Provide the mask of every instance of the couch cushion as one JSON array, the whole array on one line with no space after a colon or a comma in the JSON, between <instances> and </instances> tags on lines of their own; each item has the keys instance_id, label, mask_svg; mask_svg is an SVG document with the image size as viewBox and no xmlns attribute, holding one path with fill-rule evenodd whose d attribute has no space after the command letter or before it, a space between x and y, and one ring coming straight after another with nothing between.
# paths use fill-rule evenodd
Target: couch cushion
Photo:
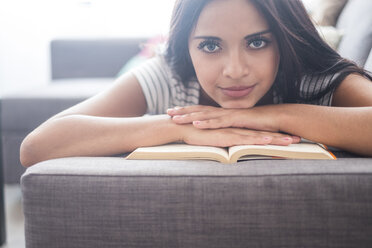
<instances>
[{"instance_id":1,"label":"couch cushion","mask_svg":"<svg viewBox=\"0 0 372 248\"><path fill-rule=\"evenodd\" d=\"M19 184L21 176L25 171L27 169L21 165L20 160L20 147L21 143L25 137L29 133L20 131L18 132L2 132L2 156L3 172L4 184Z\"/></svg>"},{"instance_id":2,"label":"couch cushion","mask_svg":"<svg viewBox=\"0 0 372 248\"><path fill-rule=\"evenodd\" d=\"M368 247L372 242L370 230L372 217L372 172L371 159L340 159L336 161L283 160L250 161L229 165L206 161L131 161L120 158L66 158L46 161L29 168L22 178L23 206L25 221L26 244L28 248L71 247L147 247L155 248L174 247L182 248L269 247L347 247L352 248Z\"/></svg>"},{"instance_id":3,"label":"couch cushion","mask_svg":"<svg viewBox=\"0 0 372 248\"><path fill-rule=\"evenodd\" d=\"M343 38L340 43L338 49L340 54L344 57L350 59L354 61L359 65L363 67L365 63L372 46L372 17L371 13L372 7L372 1L368 0L353 0L348 2L340 16L337 24L337 28L341 30L344 34Z\"/></svg>"},{"instance_id":4,"label":"couch cushion","mask_svg":"<svg viewBox=\"0 0 372 248\"><path fill-rule=\"evenodd\" d=\"M322 38L335 50L337 50L339 44L342 38L343 33L339 31L339 30L332 26L316 26L317 29Z\"/></svg>"},{"instance_id":5,"label":"couch cushion","mask_svg":"<svg viewBox=\"0 0 372 248\"><path fill-rule=\"evenodd\" d=\"M25 131L31 131L47 119L63 110L84 100L96 94L109 86L113 79L87 79L85 80L60 80L59 83L52 83L43 86L28 88L7 93L2 96L2 105L1 122L3 132L20 130Z\"/></svg>"},{"instance_id":6,"label":"couch cushion","mask_svg":"<svg viewBox=\"0 0 372 248\"><path fill-rule=\"evenodd\" d=\"M341 12L348 0L320 0L322 1L318 1L318 3L314 9L312 10L311 15L316 24L324 26L334 26Z\"/></svg>"},{"instance_id":7,"label":"couch cushion","mask_svg":"<svg viewBox=\"0 0 372 248\"><path fill-rule=\"evenodd\" d=\"M52 79L83 78L96 78L115 77L121 68L129 59L140 51L139 45L147 40L146 38L125 38L121 39L59 39L51 41L51 65Z\"/></svg>"}]
</instances>

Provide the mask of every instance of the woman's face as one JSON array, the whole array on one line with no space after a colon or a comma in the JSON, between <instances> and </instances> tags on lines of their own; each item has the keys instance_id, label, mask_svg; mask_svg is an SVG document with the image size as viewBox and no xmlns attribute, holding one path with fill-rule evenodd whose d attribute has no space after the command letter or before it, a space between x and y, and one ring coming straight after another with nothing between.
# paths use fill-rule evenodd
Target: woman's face
<instances>
[{"instance_id":1,"label":"woman's face","mask_svg":"<svg viewBox=\"0 0 372 248\"><path fill-rule=\"evenodd\" d=\"M270 31L268 24L264 18L249 0L214 0L207 4L201 13L194 29L191 33L189 40L189 50L192 62L199 82L203 90L202 98L210 98L220 106L226 108L247 108L252 107L262 98L268 93L275 79L277 73L279 62L279 54L275 38Z\"/></svg>"}]
</instances>

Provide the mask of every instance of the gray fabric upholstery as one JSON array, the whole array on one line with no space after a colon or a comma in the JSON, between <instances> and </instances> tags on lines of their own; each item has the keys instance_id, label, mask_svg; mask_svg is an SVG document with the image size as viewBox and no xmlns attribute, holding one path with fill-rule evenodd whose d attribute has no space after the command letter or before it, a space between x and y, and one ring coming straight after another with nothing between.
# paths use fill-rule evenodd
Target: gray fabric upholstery
<instances>
[{"instance_id":1,"label":"gray fabric upholstery","mask_svg":"<svg viewBox=\"0 0 372 248\"><path fill-rule=\"evenodd\" d=\"M147 40L144 38L127 39L99 39L53 40L51 43L51 53L52 75L52 79L81 78L100 78L115 77L125 63L128 60L140 51L140 47L139 44Z\"/></svg>"},{"instance_id":2,"label":"gray fabric upholstery","mask_svg":"<svg viewBox=\"0 0 372 248\"><path fill-rule=\"evenodd\" d=\"M337 24L337 28L343 31L344 35L339 45L338 50L340 54L344 57L352 60L362 67L363 67L366 61L372 46L372 17L371 13L372 7L372 0L352 0L347 3L340 16Z\"/></svg>"},{"instance_id":3,"label":"gray fabric upholstery","mask_svg":"<svg viewBox=\"0 0 372 248\"><path fill-rule=\"evenodd\" d=\"M23 206L25 218L26 248L69 247L73 248L94 247L173 247L184 248L255 247L369 247L372 243L372 159L340 159L336 161L269 161L252 161L229 165L205 161L128 161L120 158L69 158L46 161L28 169L22 178Z\"/></svg>"},{"instance_id":4,"label":"gray fabric upholstery","mask_svg":"<svg viewBox=\"0 0 372 248\"><path fill-rule=\"evenodd\" d=\"M7 94L2 97L3 101L3 110L2 127L6 130L20 130L31 131L51 116L101 91L111 83L113 82L113 79L107 79L105 80L60 80L60 83L56 84L50 84L30 89L25 89L12 93Z\"/></svg>"}]
</instances>

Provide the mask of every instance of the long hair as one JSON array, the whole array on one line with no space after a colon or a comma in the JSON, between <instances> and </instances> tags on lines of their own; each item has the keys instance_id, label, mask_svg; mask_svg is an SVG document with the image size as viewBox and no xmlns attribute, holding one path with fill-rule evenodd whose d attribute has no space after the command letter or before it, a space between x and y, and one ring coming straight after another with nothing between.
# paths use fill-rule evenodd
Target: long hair
<instances>
[{"instance_id":1,"label":"long hair","mask_svg":"<svg viewBox=\"0 0 372 248\"><path fill-rule=\"evenodd\" d=\"M192 78L196 76L189 52L188 43L191 32L199 18L201 12L207 3L213 0L176 0L171 19L168 41L165 57L170 66L183 83L187 83Z\"/></svg>"},{"instance_id":2,"label":"long hair","mask_svg":"<svg viewBox=\"0 0 372 248\"><path fill-rule=\"evenodd\" d=\"M280 60L278 72L275 80L273 86L277 93L283 98L284 102L290 103L303 102L319 99L330 91L334 91L341 82L351 73L357 73L366 77L372 80L372 76L354 63L348 60L343 58L326 43L320 36L313 23L308 15L304 6L300 0L250 0L267 21L270 29L277 41L280 55ZM183 83L187 83L191 79L196 77L188 49L188 41L192 30L195 26L201 12L207 3L214 0L177 0L174 9L172 17L168 43L165 58L175 73ZM330 75L338 73L337 76L328 87L310 96L304 96L300 94L301 79L308 74L315 75L328 74Z\"/></svg>"}]
</instances>

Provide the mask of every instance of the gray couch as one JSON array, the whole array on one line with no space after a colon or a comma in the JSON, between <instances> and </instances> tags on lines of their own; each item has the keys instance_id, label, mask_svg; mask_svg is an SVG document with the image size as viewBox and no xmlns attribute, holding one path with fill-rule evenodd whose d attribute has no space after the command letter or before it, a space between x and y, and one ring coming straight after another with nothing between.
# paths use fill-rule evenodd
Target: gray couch
<instances>
[{"instance_id":1,"label":"gray couch","mask_svg":"<svg viewBox=\"0 0 372 248\"><path fill-rule=\"evenodd\" d=\"M127 161L122 157L85 157L57 159L42 162L28 169L21 179L25 220L26 246L30 248L63 247L235 247L372 247L372 158L363 158L340 152L337 161L286 160L282 161L251 161L230 165L204 161ZM337 25L346 32L340 46L340 52L371 69L371 15L371 1L353 0L346 5ZM358 29L363 25L367 25L363 32ZM367 30L370 36L363 37Z\"/></svg>"},{"instance_id":2,"label":"gray couch","mask_svg":"<svg viewBox=\"0 0 372 248\"><path fill-rule=\"evenodd\" d=\"M344 158L337 161L252 161L230 165L204 161L128 161L123 158L81 158L59 159L43 162L29 168L22 178L22 186L25 221L26 244L28 248L66 247L77 248L145 247L152 248L174 247L181 248L208 248L279 247L294 248L303 247L366 248L372 245L372 158Z\"/></svg>"},{"instance_id":3,"label":"gray couch","mask_svg":"<svg viewBox=\"0 0 372 248\"><path fill-rule=\"evenodd\" d=\"M63 39L53 40L50 45L51 63L51 80L49 84L22 89L2 95L1 102L2 111L0 120L1 120L4 179L5 184L10 184L19 183L21 175L24 173L25 169L20 163L19 158L19 148L21 143L25 136L43 122L55 114L88 98L101 91L112 83L123 65L133 56L137 54L140 50L140 44L146 41L146 38L141 38L123 39L88 39L84 40L78 39Z\"/></svg>"}]
</instances>

